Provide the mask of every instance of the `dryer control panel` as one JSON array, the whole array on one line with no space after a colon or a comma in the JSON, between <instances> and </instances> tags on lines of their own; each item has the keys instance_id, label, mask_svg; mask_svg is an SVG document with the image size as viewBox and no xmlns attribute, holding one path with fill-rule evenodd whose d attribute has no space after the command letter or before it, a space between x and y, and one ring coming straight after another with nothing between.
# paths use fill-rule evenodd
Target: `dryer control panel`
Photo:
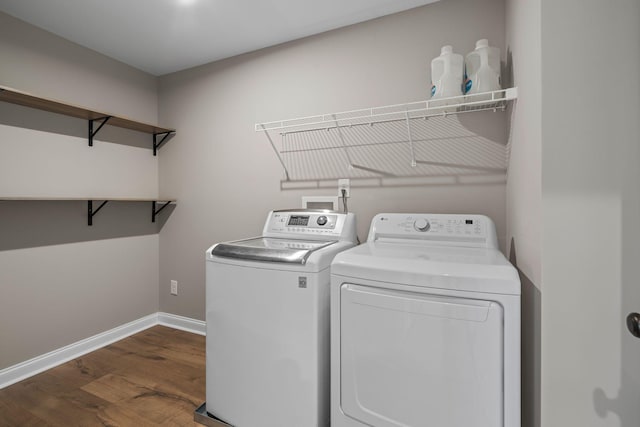
<instances>
[{"instance_id":1,"label":"dryer control panel","mask_svg":"<svg viewBox=\"0 0 640 427\"><path fill-rule=\"evenodd\" d=\"M279 237L316 238L320 238L326 240L351 240L355 233L355 219L353 214L348 214L327 210L285 210L270 212L263 231L263 235L269 237Z\"/></svg>"},{"instance_id":2,"label":"dryer control panel","mask_svg":"<svg viewBox=\"0 0 640 427\"><path fill-rule=\"evenodd\" d=\"M390 213L390 214L377 214L372 221L369 233L368 240L391 239L421 240L436 241L445 245L483 247L498 248L495 226L491 219L483 215L433 214L410 214Z\"/></svg>"}]
</instances>

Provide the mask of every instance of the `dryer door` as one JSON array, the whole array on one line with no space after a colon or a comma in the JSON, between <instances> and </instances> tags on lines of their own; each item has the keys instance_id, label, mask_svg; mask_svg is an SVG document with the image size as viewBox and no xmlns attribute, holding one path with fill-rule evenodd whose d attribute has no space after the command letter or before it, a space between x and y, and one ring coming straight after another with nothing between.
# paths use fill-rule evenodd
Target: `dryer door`
<instances>
[{"instance_id":1,"label":"dryer door","mask_svg":"<svg viewBox=\"0 0 640 427\"><path fill-rule=\"evenodd\" d=\"M497 302L437 296L431 294L378 288L353 284L343 284L341 288L341 341L340 345L341 387L340 405L347 416L372 426L401 426L405 427L436 426L458 427L503 425L503 308Z\"/></svg>"}]
</instances>

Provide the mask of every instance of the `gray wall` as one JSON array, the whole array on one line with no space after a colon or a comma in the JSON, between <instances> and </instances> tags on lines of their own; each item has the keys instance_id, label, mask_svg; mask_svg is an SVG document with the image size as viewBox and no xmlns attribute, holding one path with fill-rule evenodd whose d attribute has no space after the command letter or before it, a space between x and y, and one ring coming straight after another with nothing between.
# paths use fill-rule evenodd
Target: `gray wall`
<instances>
[{"instance_id":1,"label":"gray wall","mask_svg":"<svg viewBox=\"0 0 640 427\"><path fill-rule=\"evenodd\" d=\"M150 226L150 207L127 203L109 203L95 218L94 228L86 226L86 204L79 202L0 202L0 354L0 369L42 354L155 312L158 308L158 271L159 225ZM105 197L156 197L158 193L158 162L149 149L139 148L143 144L149 146L150 136L104 128L93 148L87 147L85 121L0 103L0 196L79 197L94 195ZM46 97L147 122L157 122L157 90L155 78L0 13L0 84Z\"/></svg>"},{"instance_id":2,"label":"gray wall","mask_svg":"<svg viewBox=\"0 0 640 427\"><path fill-rule=\"evenodd\" d=\"M542 229L541 204L541 150L542 146L541 131L541 98L542 94L541 55L541 0L508 0L506 6L506 34L508 73L520 93L511 113L510 155L506 194L507 237L509 259L519 270L522 287L522 347L522 413L523 427L540 426L541 400L540 396L541 352L541 233Z\"/></svg>"},{"instance_id":3,"label":"gray wall","mask_svg":"<svg viewBox=\"0 0 640 427\"><path fill-rule=\"evenodd\" d=\"M523 426L570 425L636 427L640 418L640 371L637 367L640 351L637 340L626 331L624 320L627 313L638 310L640 298L638 257L640 253L640 199L639 139L640 87L636 77L640 71L640 3L632 0L617 0L613 2L570 2L508 0L506 35L514 84L519 87L519 97L513 112L510 142L512 148L507 188L507 232L510 258L520 270L523 285L522 310Z\"/></svg>"},{"instance_id":4,"label":"gray wall","mask_svg":"<svg viewBox=\"0 0 640 427\"><path fill-rule=\"evenodd\" d=\"M640 419L640 342L626 331L625 316L632 311L640 311L640 227L638 221L640 217L640 131L638 123L640 116L640 2L635 0L593 1L570 0L564 1L542 0L542 266L542 425L636 427Z\"/></svg>"},{"instance_id":5,"label":"gray wall","mask_svg":"<svg viewBox=\"0 0 640 427\"><path fill-rule=\"evenodd\" d=\"M162 193L175 195L181 202L160 233L160 310L204 320L205 281L204 272L204 250L215 242L248 237L260 233L266 213L271 209L298 207L302 195L336 195L337 188L281 190L282 169L265 136L254 131L254 123L427 99L430 85L429 64L444 44L452 44L457 52L465 54L473 49L476 40L485 37L504 51L504 0L448 0L413 10L163 77L160 81L160 118L181 130L160 156L160 188ZM353 188L348 208L356 213L360 238L365 239L369 223L374 214L385 211L450 212L487 214L496 221L502 243L506 235L504 179L488 183L476 182L462 184L453 179L449 183L411 186ZM479 113L478 117L461 119L464 128L495 139L494 143L506 145L506 113ZM179 281L179 296L170 296L168 283L173 279Z\"/></svg>"}]
</instances>

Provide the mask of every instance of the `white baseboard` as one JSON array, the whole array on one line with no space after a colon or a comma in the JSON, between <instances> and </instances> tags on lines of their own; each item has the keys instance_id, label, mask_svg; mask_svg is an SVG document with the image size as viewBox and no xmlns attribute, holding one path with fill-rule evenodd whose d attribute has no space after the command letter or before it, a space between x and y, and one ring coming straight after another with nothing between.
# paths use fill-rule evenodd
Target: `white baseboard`
<instances>
[{"instance_id":1,"label":"white baseboard","mask_svg":"<svg viewBox=\"0 0 640 427\"><path fill-rule=\"evenodd\" d=\"M201 335L206 335L206 323L203 321L163 312L158 312L158 324L161 325L189 332Z\"/></svg>"},{"instance_id":2,"label":"white baseboard","mask_svg":"<svg viewBox=\"0 0 640 427\"><path fill-rule=\"evenodd\" d=\"M20 381L91 352L156 325L161 325L202 335L206 334L205 322L198 320L161 312L157 312L104 332L17 364L4 369L0 370L0 389Z\"/></svg>"}]
</instances>

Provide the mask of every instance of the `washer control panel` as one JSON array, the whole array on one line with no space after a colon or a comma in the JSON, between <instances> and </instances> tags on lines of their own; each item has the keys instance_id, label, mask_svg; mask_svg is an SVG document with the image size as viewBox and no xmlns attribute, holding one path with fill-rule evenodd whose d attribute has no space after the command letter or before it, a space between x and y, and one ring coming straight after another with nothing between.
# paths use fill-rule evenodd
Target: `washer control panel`
<instances>
[{"instance_id":1,"label":"washer control panel","mask_svg":"<svg viewBox=\"0 0 640 427\"><path fill-rule=\"evenodd\" d=\"M264 230L266 235L280 234L309 236L340 237L345 226L345 222L346 214L331 211L315 210L302 210L298 211L275 211L271 213Z\"/></svg>"},{"instance_id":2,"label":"washer control panel","mask_svg":"<svg viewBox=\"0 0 640 427\"><path fill-rule=\"evenodd\" d=\"M403 214L394 213L376 215L372 221L368 239L371 241L382 238L415 240L420 239L445 243L450 242L458 245L462 243L471 246L497 246L495 227L491 219L482 215L430 214Z\"/></svg>"}]
</instances>

